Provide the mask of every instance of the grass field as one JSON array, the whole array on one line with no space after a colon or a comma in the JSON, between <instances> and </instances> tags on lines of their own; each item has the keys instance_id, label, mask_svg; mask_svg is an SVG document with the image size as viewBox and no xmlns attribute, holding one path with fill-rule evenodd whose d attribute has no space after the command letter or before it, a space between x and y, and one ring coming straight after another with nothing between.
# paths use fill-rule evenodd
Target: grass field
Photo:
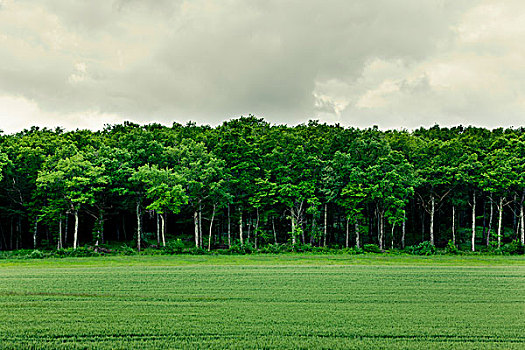
<instances>
[{"instance_id":1,"label":"grass field","mask_svg":"<svg viewBox=\"0 0 525 350\"><path fill-rule=\"evenodd\" d=\"M372 255L362 256L280 255L276 256L149 256L0 261L0 348L232 348L400 348L417 349L458 348L525 349L525 259L521 257L419 257Z\"/></svg>"}]
</instances>

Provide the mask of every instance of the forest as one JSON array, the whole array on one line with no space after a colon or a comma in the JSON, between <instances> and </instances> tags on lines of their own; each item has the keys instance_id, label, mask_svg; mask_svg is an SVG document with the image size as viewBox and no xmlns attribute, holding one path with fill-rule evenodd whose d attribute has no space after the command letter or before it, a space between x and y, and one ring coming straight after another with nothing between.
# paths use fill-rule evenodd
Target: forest
<instances>
[{"instance_id":1,"label":"forest","mask_svg":"<svg viewBox=\"0 0 525 350\"><path fill-rule=\"evenodd\" d=\"M525 241L524 205L525 197L525 128L488 129L470 126L420 128L415 130L381 130L376 127L361 129L312 121L295 126L275 125L253 115L230 120L218 126L173 123L171 127L158 124L140 125L129 122L107 126L101 131L52 129L33 127L17 133L0 135L0 250L77 248L85 245L98 246L111 242L131 244L134 249L159 248L176 239L203 250L227 249L233 245L251 245L255 250L277 244L360 248L367 244L376 244L380 250L399 249L424 242L437 247L453 245L473 252L514 242L522 245Z\"/></svg>"}]
</instances>

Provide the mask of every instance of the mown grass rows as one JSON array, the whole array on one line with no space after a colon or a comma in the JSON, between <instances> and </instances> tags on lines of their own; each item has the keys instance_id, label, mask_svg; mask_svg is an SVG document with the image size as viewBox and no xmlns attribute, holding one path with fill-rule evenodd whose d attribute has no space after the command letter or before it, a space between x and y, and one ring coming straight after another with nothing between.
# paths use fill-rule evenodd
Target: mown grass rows
<instances>
[{"instance_id":1,"label":"mown grass rows","mask_svg":"<svg viewBox=\"0 0 525 350\"><path fill-rule=\"evenodd\" d=\"M209 266L105 266L101 263L97 266L53 267L29 268L24 265L0 268L0 348L34 347L39 348L164 348L168 347L257 348L375 348L379 347L412 348L521 348L525 346L524 322L525 266L400 266L368 266L364 265L332 266L321 264L308 266L260 265Z\"/></svg>"}]
</instances>

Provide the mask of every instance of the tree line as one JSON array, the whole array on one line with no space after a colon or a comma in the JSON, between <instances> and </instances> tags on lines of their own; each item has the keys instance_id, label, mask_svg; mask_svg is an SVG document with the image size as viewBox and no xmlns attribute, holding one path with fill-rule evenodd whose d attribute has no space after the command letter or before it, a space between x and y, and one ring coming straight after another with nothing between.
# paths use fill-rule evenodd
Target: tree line
<instances>
[{"instance_id":1,"label":"tree line","mask_svg":"<svg viewBox=\"0 0 525 350\"><path fill-rule=\"evenodd\" d=\"M77 247L83 244L97 245L112 242L133 242L139 250L147 246L165 246L168 239L179 238L207 250L239 244L251 244L256 249L268 244L281 243L347 247L377 244L380 249L400 248L425 241L437 246L462 245L473 251L492 244L499 246L514 239L525 243L524 205L525 197L525 128L489 129L469 126L421 128L413 131L346 128L313 121L296 126L274 125L253 116L229 120L217 127L174 123L170 128L159 124L139 125L130 122L107 126L101 131L52 129L33 127L18 133L0 135L0 249Z\"/></svg>"}]
</instances>

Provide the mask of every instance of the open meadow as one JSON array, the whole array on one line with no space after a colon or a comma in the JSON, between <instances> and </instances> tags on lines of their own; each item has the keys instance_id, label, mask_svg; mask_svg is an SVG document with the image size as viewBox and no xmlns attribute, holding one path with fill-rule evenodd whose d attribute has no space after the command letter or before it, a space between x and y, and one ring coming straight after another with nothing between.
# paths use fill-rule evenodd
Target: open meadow
<instances>
[{"instance_id":1,"label":"open meadow","mask_svg":"<svg viewBox=\"0 0 525 350\"><path fill-rule=\"evenodd\" d=\"M141 348L328 348L333 349L364 348L442 349L456 348L525 349L525 261L524 257L496 256L438 256L430 257L367 255L362 256L289 254L272 256L127 256L30 260L0 260L0 349L38 348Z\"/></svg>"}]
</instances>

